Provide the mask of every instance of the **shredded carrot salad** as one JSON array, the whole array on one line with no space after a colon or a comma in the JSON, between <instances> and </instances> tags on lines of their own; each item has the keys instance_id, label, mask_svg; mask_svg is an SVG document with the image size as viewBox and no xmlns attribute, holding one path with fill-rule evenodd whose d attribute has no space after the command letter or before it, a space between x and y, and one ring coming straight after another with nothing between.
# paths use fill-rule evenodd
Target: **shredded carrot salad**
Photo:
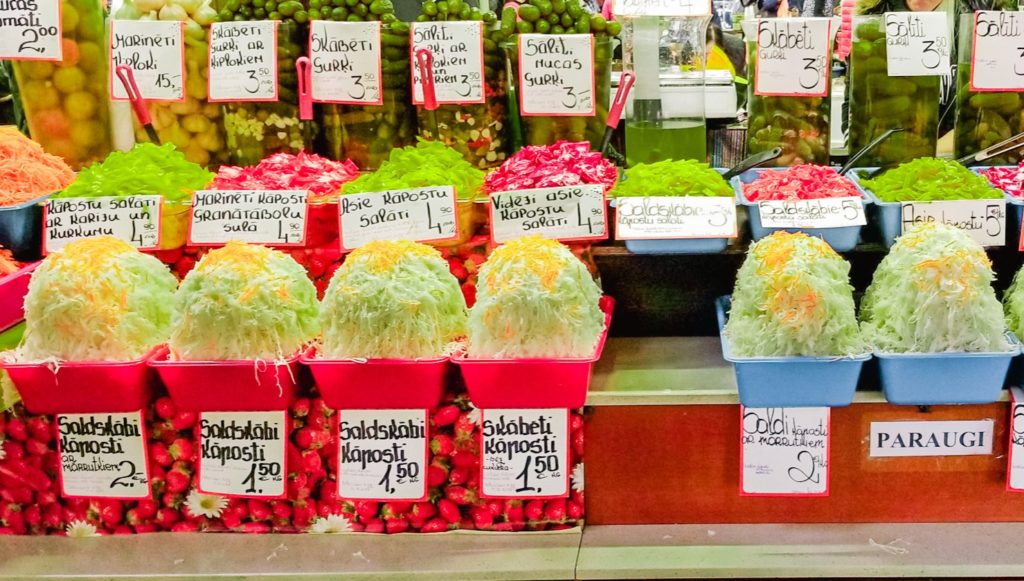
<instances>
[{"instance_id":1,"label":"shredded carrot salad","mask_svg":"<svg viewBox=\"0 0 1024 581\"><path fill-rule=\"evenodd\" d=\"M41 146L19 132L14 126L1 126L0 131L0 206L9 206L25 202L49 193L62 190L75 180L75 174L61 158L45 153Z\"/></svg>"}]
</instances>

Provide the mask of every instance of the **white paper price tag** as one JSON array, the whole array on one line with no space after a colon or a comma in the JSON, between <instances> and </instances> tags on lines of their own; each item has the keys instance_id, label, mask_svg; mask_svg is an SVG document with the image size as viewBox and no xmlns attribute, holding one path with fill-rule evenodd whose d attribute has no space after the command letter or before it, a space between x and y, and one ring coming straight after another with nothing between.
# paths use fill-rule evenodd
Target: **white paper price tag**
<instances>
[{"instance_id":1,"label":"white paper price tag","mask_svg":"<svg viewBox=\"0 0 1024 581\"><path fill-rule=\"evenodd\" d=\"M1008 454L1007 489L1016 492L1024 492L1024 391L1019 387L1011 387L1011 411L1009 427L1010 439Z\"/></svg>"},{"instance_id":2,"label":"white paper price tag","mask_svg":"<svg viewBox=\"0 0 1024 581\"><path fill-rule=\"evenodd\" d=\"M373 240L411 240L421 242L455 239L458 235L456 195L453 186L431 186L427 187L346 195L339 197L340 231L342 251L351 251Z\"/></svg>"},{"instance_id":3,"label":"white paper price tag","mask_svg":"<svg viewBox=\"0 0 1024 581\"><path fill-rule=\"evenodd\" d=\"M61 0L14 0L0 12L0 60L62 60L62 25Z\"/></svg>"},{"instance_id":4,"label":"white paper price tag","mask_svg":"<svg viewBox=\"0 0 1024 581\"><path fill-rule=\"evenodd\" d=\"M198 488L202 493L230 496L268 498L283 498L286 494L286 447L289 434L287 412L283 411L263 412L202 412L199 417L199 429Z\"/></svg>"},{"instance_id":5,"label":"white paper price tag","mask_svg":"<svg viewBox=\"0 0 1024 581\"><path fill-rule=\"evenodd\" d=\"M560 498L569 495L569 476L571 468L568 464L569 409L486 409L481 411L482 432L481 473L481 496L491 498Z\"/></svg>"},{"instance_id":6,"label":"white paper price tag","mask_svg":"<svg viewBox=\"0 0 1024 581\"><path fill-rule=\"evenodd\" d=\"M866 220L862 197L845 197L843 198L827 198L811 200L777 201L763 201L758 203L758 211L762 226L773 228L834 228L866 225Z\"/></svg>"},{"instance_id":7,"label":"white paper price tag","mask_svg":"<svg viewBox=\"0 0 1024 581\"><path fill-rule=\"evenodd\" d=\"M711 14L711 0L617 0L612 6L613 14L617 16L660 16L669 17L702 16Z\"/></svg>"},{"instance_id":8,"label":"white paper price tag","mask_svg":"<svg viewBox=\"0 0 1024 581\"><path fill-rule=\"evenodd\" d=\"M277 21L214 22L210 28L208 93L210 102L239 101L276 101L278 97L278 80Z\"/></svg>"},{"instance_id":9,"label":"white paper price tag","mask_svg":"<svg viewBox=\"0 0 1024 581\"><path fill-rule=\"evenodd\" d=\"M44 209L44 234L43 247L44 253L56 252L72 241L100 236L111 236L121 239L139 249L155 249L159 247L162 197L157 195L140 195L121 197L69 198L49 199Z\"/></svg>"},{"instance_id":10,"label":"white paper price tag","mask_svg":"<svg viewBox=\"0 0 1024 581\"><path fill-rule=\"evenodd\" d=\"M942 12L885 12L887 73L891 77L912 76L931 76L948 74L950 67L950 33L946 14Z\"/></svg>"},{"instance_id":11,"label":"white paper price tag","mask_svg":"<svg viewBox=\"0 0 1024 581\"><path fill-rule=\"evenodd\" d=\"M491 232L492 240L497 243L506 242L527 235L539 235L545 238L567 241L576 240L599 240L607 238L607 206L602 185L588 184L584 185L521 190L493 193L490 198Z\"/></svg>"},{"instance_id":12,"label":"white paper price tag","mask_svg":"<svg viewBox=\"0 0 1024 581\"><path fill-rule=\"evenodd\" d=\"M146 453L146 439L142 411L125 413L81 414L57 414L56 419L58 427L58 449L60 457L60 478L62 497L97 497L121 499L145 498L150 495L148 464Z\"/></svg>"},{"instance_id":13,"label":"white paper price tag","mask_svg":"<svg viewBox=\"0 0 1024 581\"><path fill-rule=\"evenodd\" d=\"M594 46L592 34L520 34L519 39L519 65L520 109L523 116L595 116Z\"/></svg>"},{"instance_id":14,"label":"white paper price tag","mask_svg":"<svg viewBox=\"0 0 1024 581\"><path fill-rule=\"evenodd\" d=\"M427 410L339 410L338 472L338 495L346 499L420 501L427 497L426 469L428 452L427 435Z\"/></svg>"},{"instance_id":15,"label":"white paper price tag","mask_svg":"<svg viewBox=\"0 0 1024 581\"><path fill-rule=\"evenodd\" d=\"M772 18L757 20L757 59L755 79L755 94L769 96L814 96L823 97L828 94L830 84L831 20L827 18Z\"/></svg>"},{"instance_id":16,"label":"white paper price tag","mask_svg":"<svg viewBox=\"0 0 1024 581\"><path fill-rule=\"evenodd\" d=\"M975 15L975 24L971 65L971 90L981 92L1018 91L1024 90L1024 13L1017 11L977 11Z\"/></svg>"},{"instance_id":17,"label":"white paper price tag","mask_svg":"<svg viewBox=\"0 0 1024 581\"><path fill-rule=\"evenodd\" d=\"M110 24L111 49L110 54L110 94L114 100L128 100L128 95L121 81L114 72L116 66L124 65L131 68L137 87L143 99L157 101L181 101L185 99L185 62L183 38L185 23L178 21L152 21L112 20Z\"/></svg>"},{"instance_id":18,"label":"white paper price tag","mask_svg":"<svg viewBox=\"0 0 1024 581\"><path fill-rule=\"evenodd\" d=\"M829 492L830 423L830 407L805 408L746 408L740 405L741 421L741 495L762 495L827 496Z\"/></svg>"},{"instance_id":19,"label":"white paper price tag","mask_svg":"<svg viewBox=\"0 0 1024 581\"><path fill-rule=\"evenodd\" d=\"M318 20L313 22L310 32L309 51L311 63L311 79L312 97L314 101L327 103L380 105L384 102L381 87L382 64L381 59L381 25L380 21L362 22L335 22Z\"/></svg>"},{"instance_id":20,"label":"white paper price tag","mask_svg":"<svg viewBox=\"0 0 1024 581\"><path fill-rule=\"evenodd\" d=\"M872 422L870 428L870 457L952 456L977 455L987 455L992 453L993 432L994 424L992 420L980 420L978 421L896 421Z\"/></svg>"},{"instance_id":21,"label":"white paper price tag","mask_svg":"<svg viewBox=\"0 0 1024 581\"><path fill-rule=\"evenodd\" d=\"M1006 202L1002 199L983 199L922 202L903 202L901 206L902 213L901 218L903 231L918 223L927 222L938 222L954 226L966 231L975 240L983 246L1005 246Z\"/></svg>"},{"instance_id":22,"label":"white paper price tag","mask_svg":"<svg viewBox=\"0 0 1024 581\"><path fill-rule=\"evenodd\" d=\"M307 192L303 190L202 190L195 192L193 199L188 244L205 245L218 245L233 241L280 246L304 245L307 225Z\"/></svg>"},{"instance_id":23,"label":"white paper price tag","mask_svg":"<svg viewBox=\"0 0 1024 581\"><path fill-rule=\"evenodd\" d=\"M438 104L463 104L484 103L483 79L484 75L483 48L483 23L470 21L412 22L411 27L412 42L410 54L415 55L417 50L422 48L429 49L432 55L432 65L436 96ZM423 104L423 91L419 68L414 57L410 63L413 79L413 104Z\"/></svg>"},{"instance_id":24,"label":"white paper price tag","mask_svg":"<svg viewBox=\"0 0 1024 581\"><path fill-rule=\"evenodd\" d=\"M736 204L734 197L708 196L659 196L648 197L621 197L616 199L616 240L625 240L712 238L737 238Z\"/></svg>"}]
</instances>

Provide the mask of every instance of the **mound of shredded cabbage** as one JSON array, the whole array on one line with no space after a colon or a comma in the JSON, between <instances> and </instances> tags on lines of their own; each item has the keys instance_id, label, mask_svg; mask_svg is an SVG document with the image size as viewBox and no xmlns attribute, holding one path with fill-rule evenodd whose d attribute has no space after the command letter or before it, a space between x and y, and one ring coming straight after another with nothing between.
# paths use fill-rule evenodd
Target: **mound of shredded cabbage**
<instances>
[{"instance_id":1,"label":"mound of shredded cabbage","mask_svg":"<svg viewBox=\"0 0 1024 581\"><path fill-rule=\"evenodd\" d=\"M33 273L25 301L26 332L15 356L20 361L124 361L137 359L168 338L171 325L173 298L177 284L176 278L157 258L139 252L128 243L106 236L75 241L47 257Z\"/></svg>"},{"instance_id":2,"label":"mound of shredded cabbage","mask_svg":"<svg viewBox=\"0 0 1024 581\"><path fill-rule=\"evenodd\" d=\"M224 247L210 251L183 280L174 299L174 323L169 343L174 357L183 360L219 360L252 359L280 360L290 357L316 336L319 329L319 305L315 288L303 268L290 255L261 246L231 241Z\"/></svg>"},{"instance_id":3,"label":"mound of shredded cabbage","mask_svg":"<svg viewBox=\"0 0 1024 581\"><path fill-rule=\"evenodd\" d=\"M599 306L601 291L584 264L566 247L556 241L528 235L498 247L481 267L478 280L476 304L470 309L468 331L468 356L475 358L575 358L592 356L604 328L604 315Z\"/></svg>"},{"instance_id":4,"label":"mound of shredded cabbage","mask_svg":"<svg viewBox=\"0 0 1024 581\"><path fill-rule=\"evenodd\" d=\"M1024 280L1021 273L1024 272L1024 267L1016 273L1010 286L1005 293L1003 301L1004 305L1005 320L1009 330L1019 337L1024 336Z\"/></svg>"},{"instance_id":5,"label":"mound of shredded cabbage","mask_svg":"<svg viewBox=\"0 0 1024 581\"><path fill-rule=\"evenodd\" d=\"M853 291L849 281L850 265L823 240L800 233L776 232L752 245L738 273L732 297L732 306L725 329L733 355L740 357L805 356L841 356L861 354L866 349L857 323Z\"/></svg>"},{"instance_id":6,"label":"mound of shredded cabbage","mask_svg":"<svg viewBox=\"0 0 1024 581\"><path fill-rule=\"evenodd\" d=\"M416 145L392 150L388 158L377 171L365 174L343 185L340 190L341 195L359 193L434 186L454 186L457 197L463 200L471 200L479 195L483 184L485 173L465 160L459 152L437 141L426 141L421 139Z\"/></svg>"},{"instance_id":7,"label":"mound of shredded cabbage","mask_svg":"<svg viewBox=\"0 0 1024 581\"><path fill-rule=\"evenodd\" d=\"M321 305L323 336L320 356L329 359L358 358L397 358L412 359L441 357L451 342L465 335L467 315L465 300L458 281L451 273L447 263L436 249L426 245L405 241L374 241L352 252L331 279Z\"/></svg>"},{"instance_id":8,"label":"mound of shredded cabbage","mask_svg":"<svg viewBox=\"0 0 1024 581\"><path fill-rule=\"evenodd\" d=\"M623 179L616 184L610 195L621 197L664 196L718 196L731 197L735 195L731 186L719 173L706 164L692 160L664 160L650 164L640 163L626 171Z\"/></svg>"},{"instance_id":9,"label":"mound of shredded cabbage","mask_svg":"<svg viewBox=\"0 0 1024 581\"><path fill-rule=\"evenodd\" d=\"M978 352L1008 351L1010 346L1004 335L1006 327L1001 306L991 285L994 275L990 261L981 246L962 230L939 223L923 223L910 229L899 238L876 270L862 302L860 317L865 338L877 351L893 353Z\"/></svg>"}]
</instances>

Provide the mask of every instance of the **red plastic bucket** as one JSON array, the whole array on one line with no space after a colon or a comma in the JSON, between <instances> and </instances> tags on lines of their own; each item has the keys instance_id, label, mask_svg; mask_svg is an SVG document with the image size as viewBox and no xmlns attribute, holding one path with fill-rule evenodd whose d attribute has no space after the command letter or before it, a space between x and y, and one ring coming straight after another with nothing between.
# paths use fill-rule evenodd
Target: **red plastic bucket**
<instances>
[{"instance_id":1,"label":"red plastic bucket","mask_svg":"<svg viewBox=\"0 0 1024 581\"><path fill-rule=\"evenodd\" d=\"M27 293L32 272L41 264L37 262L28 265L0 279L0 332L15 325L24 319L24 300Z\"/></svg>"},{"instance_id":2,"label":"red plastic bucket","mask_svg":"<svg viewBox=\"0 0 1024 581\"><path fill-rule=\"evenodd\" d=\"M197 361L168 361L169 350L164 346L148 364L157 371L171 398L180 410L200 412L259 411L286 410L296 398L299 368L297 355L281 362L253 360Z\"/></svg>"},{"instance_id":3,"label":"red plastic bucket","mask_svg":"<svg viewBox=\"0 0 1024 581\"><path fill-rule=\"evenodd\" d=\"M590 381L593 364L600 358L606 341L614 303L613 298L605 296L601 300L600 306L605 315L605 327L592 357L575 359L476 359L458 357L451 359L460 369L472 401L479 408L523 409L542 408L578 408L584 406Z\"/></svg>"},{"instance_id":4,"label":"red plastic bucket","mask_svg":"<svg viewBox=\"0 0 1024 581\"><path fill-rule=\"evenodd\" d=\"M155 349L138 360L114 362L63 362L58 365L50 363L3 363L2 365L15 385L28 411L34 414L128 412L143 409L148 404L155 376L147 366L148 361L159 351Z\"/></svg>"},{"instance_id":5,"label":"red plastic bucket","mask_svg":"<svg viewBox=\"0 0 1024 581\"><path fill-rule=\"evenodd\" d=\"M432 409L440 403L444 390L445 375L449 367L449 357L420 360L396 359L337 360L317 359L315 349L310 349L299 361L309 368L327 407L335 409Z\"/></svg>"}]
</instances>

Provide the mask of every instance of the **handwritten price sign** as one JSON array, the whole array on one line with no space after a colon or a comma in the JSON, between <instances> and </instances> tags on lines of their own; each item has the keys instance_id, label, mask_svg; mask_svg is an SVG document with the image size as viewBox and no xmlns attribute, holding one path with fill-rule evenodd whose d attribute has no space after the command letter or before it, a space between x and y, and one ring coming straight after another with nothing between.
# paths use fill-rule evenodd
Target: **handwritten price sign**
<instances>
[{"instance_id":1,"label":"handwritten price sign","mask_svg":"<svg viewBox=\"0 0 1024 581\"><path fill-rule=\"evenodd\" d=\"M592 34L520 34L519 38L520 114L527 116L595 116L594 48Z\"/></svg>"},{"instance_id":2,"label":"handwritten price sign","mask_svg":"<svg viewBox=\"0 0 1024 581\"><path fill-rule=\"evenodd\" d=\"M711 0L621 0L614 3L612 12L617 16L662 16L669 17L702 16L711 15Z\"/></svg>"},{"instance_id":3,"label":"handwritten price sign","mask_svg":"<svg viewBox=\"0 0 1024 581\"><path fill-rule=\"evenodd\" d=\"M846 197L811 200L779 201L764 201L758 203L758 211L762 226L774 228L794 228L823 229L865 225L867 220L864 213L863 200L859 197Z\"/></svg>"},{"instance_id":4,"label":"handwritten price sign","mask_svg":"<svg viewBox=\"0 0 1024 581\"><path fill-rule=\"evenodd\" d=\"M483 79L484 75L483 48L483 22L462 22L415 22L411 24L412 46L410 52L414 55L416 50L423 48L431 50L433 74L437 101L442 104L463 104L484 103ZM423 104L422 78L414 59L410 64L413 77L413 104Z\"/></svg>"},{"instance_id":5,"label":"handwritten price sign","mask_svg":"<svg viewBox=\"0 0 1024 581\"><path fill-rule=\"evenodd\" d=\"M341 196L339 202L341 244L343 251L350 251L374 240L410 240L422 242L455 239L458 234L456 194L453 186L433 186L429 187L363 193Z\"/></svg>"},{"instance_id":6,"label":"handwritten price sign","mask_svg":"<svg viewBox=\"0 0 1024 581\"><path fill-rule=\"evenodd\" d=\"M755 74L755 94L769 96L812 96L823 97L828 94L830 82L831 20L827 18L774 18L756 20L757 42L757 58Z\"/></svg>"},{"instance_id":7,"label":"handwritten price sign","mask_svg":"<svg viewBox=\"0 0 1024 581\"><path fill-rule=\"evenodd\" d=\"M994 200L964 200L921 202L904 202L901 206L901 223L904 231L916 224L924 222L939 222L962 229L981 245L991 247L1005 245L1006 202L1002 199Z\"/></svg>"},{"instance_id":8,"label":"handwritten price sign","mask_svg":"<svg viewBox=\"0 0 1024 581\"><path fill-rule=\"evenodd\" d=\"M1024 13L1015 11L977 11L975 15L975 22L971 68L971 90L981 92L1020 91L1024 89Z\"/></svg>"},{"instance_id":9,"label":"handwritten price sign","mask_svg":"<svg viewBox=\"0 0 1024 581\"><path fill-rule=\"evenodd\" d=\"M0 60L62 60L62 25L61 0L35 0L9 3L0 13Z\"/></svg>"},{"instance_id":10,"label":"handwritten price sign","mask_svg":"<svg viewBox=\"0 0 1024 581\"><path fill-rule=\"evenodd\" d=\"M44 209L44 234L43 247L44 253L56 252L72 241L100 236L112 236L125 241L139 249L155 249L159 247L159 226L161 218L162 197L157 195L143 195L139 196L49 199Z\"/></svg>"},{"instance_id":11,"label":"handwritten price sign","mask_svg":"<svg viewBox=\"0 0 1024 581\"><path fill-rule=\"evenodd\" d=\"M481 479L481 496L491 498L561 498L568 495L569 472L568 461L568 425L569 411L565 409L487 409L481 411L482 430Z\"/></svg>"},{"instance_id":12,"label":"handwritten price sign","mask_svg":"<svg viewBox=\"0 0 1024 581\"><path fill-rule=\"evenodd\" d=\"M303 244L306 236L307 216L307 192L303 190L255 191L248 190L202 190L194 193L188 243L200 245L217 245L236 240L257 244L268 244L278 246L297 246Z\"/></svg>"},{"instance_id":13,"label":"handwritten price sign","mask_svg":"<svg viewBox=\"0 0 1024 581\"><path fill-rule=\"evenodd\" d=\"M237 22L219 22L211 24L209 51L209 102L238 101L276 101L278 97L278 80L277 21L241 21Z\"/></svg>"},{"instance_id":14,"label":"handwritten price sign","mask_svg":"<svg viewBox=\"0 0 1024 581\"><path fill-rule=\"evenodd\" d=\"M885 15L887 72L889 76L930 76L947 74L950 69L950 32L945 14L941 12L887 12Z\"/></svg>"},{"instance_id":15,"label":"handwritten price sign","mask_svg":"<svg viewBox=\"0 0 1024 581\"><path fill-rule=\"evenodd\" d=\"M382 71L381 50L381 25L380 21L362 22L335 22L318 20L313 22L310 28L309 53L311 62L311 77L312 97L314 101L327 103L380 105L384 102L381 86Z\"/></svg>"},{"instance_id":16,"label":"handwritten price sign","mask_svg":"<svg viewBox=\"0 0 1024 581\"><path fill-rule=\"evenodd\" d=\"M341 410L339 414L338 479L339 495L344 498L370 500L399 500L416 501L425 499L427 494L426 473L427 447L427 410Z\"/></svg>"},{"instance_id":17,"label":"handwritten price sign","mask_svg":"<svg viewBox=\"0 0 1024 581\"><path fill-rule=\"evenodd\" d=\"M131 69L141 96L146 100L167 101L181 101L185 99L185 63L183 38L185 23L177 21L146 21L112 20L110 28L110 70L114 71L115 67L125 65ZM128 100L128 95L123 85L115 74L110 74L110 94L114 100Z\"/></svg>"},{"instance_id":18,"label":"handwritten price sign","mask_svg":"<svg viewBox=\"0 0 1024 581\"><path fill-rule=\"evenodd\" d=\"M260 498L281 498L285 497L286 453L288 430L287 412L282 411L264 412L203 412L200 417L198 488L201 492L229 496Z\"/></svg>"},{"instance_id":19,"label":"handwritten price sign","mask_svg":"<svg viewBox=\"0 0 1024 581\"><path fill-rule=\"evenodd\" d=\"M663 197L623 197L616 200L616 240L680 239L695 238L735 238L737 234L736 207L734 197L701 196Z\"/></svg>"},{"instance_id":20,"label":"handwritten price sign","mask_svg":"<svg viewBox=\"0 0 1024 581\"><path fill-rule=\"evenodd\" d=\"M589 185L543 188L493 193L491 197L491 230L492 240L497 243L506 242L527 235L536 234L546 238L564 241L581 240L602 240L607 238L607 206L602 185Z\"/></svg>"},{"instance_id":21,"label":"handwritten price sign","mask_svg":"<svg viewBox=\"0 0 1024 581\"><path fill-rule=\"evenodd\" d=\"M746 408L740 405L741 421L741 495L760 495L773 496L793 495L798 496L827 496L829 488L830 420L830 409L826 407L816 408Z\"/></svg>"},{"instance_id":22,"label":"handwritten price sign","mask_svg":"<svg viewBox=\"0 0 1024 581\"><path fill-rule=\"evenodd\" d=\"M1018 387L1011 387L1011 394L1012 398L1010 424L1010 442L1008 455L1007 490L1024 493L1024 392Z\"/></svg>"},{"instance_id":23,"label":"handwritten price sign","mask_svg":"<svg viewBox=\"0 0 1024 581\"><path fill-rule=\"evenodd\" d=\"M133 499L149 497L150 493L145 431L142 411L126 413L86 414L60 414L56 416L58 428L58 451L60 458L60 480L62 497L96 497L116 499Z\"/></svg>"}]
</instances>

